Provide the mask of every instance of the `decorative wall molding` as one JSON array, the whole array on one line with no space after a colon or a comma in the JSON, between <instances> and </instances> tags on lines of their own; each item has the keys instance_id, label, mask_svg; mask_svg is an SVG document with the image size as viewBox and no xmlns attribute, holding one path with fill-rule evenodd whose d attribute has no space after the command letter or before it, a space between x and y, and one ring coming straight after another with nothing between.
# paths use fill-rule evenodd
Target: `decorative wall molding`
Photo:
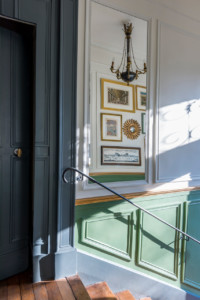
<instances>
[{"instance_id":1,"label":"decorative wall molding","mask_svg":"<svg viewBox=\"0 0 200 300\"><path fill-rule=\"evenodd\" d=\"M51 54L50 50L51 46L51 37L52 15L52 0L39 0L41 1L31 0L27 3L27 0L19 0L19 18L26 21L32 22L37 24L36 57L37 55L36 70L36 76L37 80L36 89L36 108L41 107L37 115L36 113L35 132L36 132L35 143L36 146L49 146L49 122L50 102L51 80ZM32 10L28 9L31 5ZM41 19L41 13L44 16ZM34 11L36 13L31 13Z\"/></svg>"},{"instance_id":2,"label":"decorative wall molding","mask_svg":"<svg viewBox=\"0 0 200 300\"><path fill-rule=\"evenodd\" d=\"M139 217L139 225L137 229L138 233L137 234L138 238L137 245L137 254L136 252L138 266L145 268L162 275L170 278L174 280L178 279L179 248L179 234L172 229L163 224L149 216L140 210L138 213ZM151 212L166 220L168 222L172 224L171 218L169 222L168 218L172 215L173 210L175 215L175 219L173 225L180 229L181 208L181 204L173 204L171 205L161 206L151 209L147 209ZM152 218L152 222L147 224L149 228L145 229L145 219L149 219L147 218ZM170 252L173 252L173 257L170 258ZM173 248L174 240L177 240L174 246ZM166 216L163 218L163 212ZM160 253L156 253L156 251L160 251ZM150 223L153 227L150 227ZM166 236L170 234L170 237ZM158 245L160 244L160 250ZM170 214L170 210L172 210Z\"/></svg>"},{"instance_id":3,"label":"decorative wall molding","mask_svg":"<svg viewBox=\"0 0 200 300\"><path fill-rule=\"evenodd\" d=\"M181 189L166 191L160 192L162 191L156 192L141 192L135 193L123 194L124 197L128 199L133 199L138 198L151 196L158 195L162 195L174 193L178 193L176 194L183 192L189 192L196 191L200 190L200 187L195 187L197 188L190 187L192 188ZM76 199L76 206L82 205L86 205L90 204L107 202L114 201L118 201L122 199L117 196L113 195L109 195L111 196L90 197L88 198Z\"/></svg>"},{"instance_id":4,"label":"decorative wall molding","mask_svg":"<svg viewBox=\"0 0 200 300\"><path fill-rule=\"evenodd\" d=\"M179 168L175 168L177 156L179 161L181 158L177 151L183 151L181 152L185 157L186 153L190 153L194 147L195 150L195 146L192 148L191 142L188 139L188 143L184 140L182 144L181 140L177 145L173 143L173 147L169 148L167 145L167 141L162 145L161 136L163 140L166 137L163 132L164 124L164 120L162 123L162 114L164 116L164 107L177 104L181 104L186 102L185 107L187 106L187 101L191 101L191 98L187 99L187 94L189 95L186 84L182 87L186 90L185 94L185 98L179 95L179 99L175 98L175 93L172 89L172 83L167 73L166 69L161 69L164 63L166 63L166 59L170 60L167 56L167 59L164 52L166 40L169 36L172 40L175 35L179 34L181 44L184 40L186 45L190 44L190 39L192 39L198 43L200 49L200 36L186 31L172 25L159 21L158 24L157 64L157 94L156 117L156 134L155 139L156 143L155 160L156 179L156 183L169 182L171 181L176 182L184 182L196 180L200 180L200 175L194 174L196 170L193 172L191 163L189 172L188 165L184 164L180 164L183 170L182 174L178 175L174 172L174 167L176 171ZM163 91L162 84L161 76L163 77L165 73L167 77L165 81L165 87L170 83L169 89L173 92L168 98L172 98L171 102L165 103L165 100L161 100L164 94L167 98L165 91ZM184 51L182 55L185 55L185 60L187 65L191 62L191 63L196 62L196 58L188 55L189 54ZM168 45L169 48L167 53L177 53L178 48L176 52L175 49L176 45L169 40ZM169 173L169 169L162 166L164 161L173 161L174 159L174 163L168 163L168 166L172 165L173 167ZM183 82L187 83L187 74L183 71L181 76ZM181 70L181 59L183 59L183 56L179 59L179 66L180 67L176 66L176 70ZM164 30L168 30L168 35L164 34ZM177 75L178 80L181 81L180 76ZM176 132L176 127L174 126L175 134ZM172 69L172 61L170 65ZM179 134L180 140L181 138L181 134ZM180 146L183 149L179 150ZM183 147L188 148L184 150ZM177 42L177 35L176 40Z\"/></svg>"},{"instance_id":5,"label":"decorative wall molding","mask_svg":"<svg viewBox=\"0 0 200 300\"><path fill-rule=\"evenodd\" d=\"M60 5L60 61L59 104L59 157L58 180L58 206L57 251L58 254L63 252L76 251L73 247L74 231L74 208L75 188L73 179L69 184L63 183L62 174L64 169L68 166L75 166L75 159L76 113L76 74L77 62L76 58L77 48L77 10L78 1L62 0Z\"/></svg>"},{"instance_id":6,"label":"decorative wall molding","mask_svg":"<svg viewBox=\"0 0 200 300\"><path fill-rule=\"evenodd\" d=\"M200 290L200 274L199 276L200 262L199 255L195 255L199 252L199 245L194 242L190 240L187 243L185 239L183 241L183 245L181 269L181 279L182 283L194 288ZM197 239L200 240L199 227L198 227L200 207L200 200L198 201L186 202L184 207L185 211L184 226L184 231L193 236ZM190 216L190 213L191 209L193 209L193 213L192 211Z\"/></svg>"},{"instance_id":7,"label":"decorative wall molding","mask_svg":"<svg viewBox=\"0 0 200 300\"><path fill-rule=\"evenodd\" d=\"M81 226L81 240L80 242L90 247L90 246L96 248L96 249L110 254L126 260L131 260L132 252L132 247L131 245L133 237L132 238L133 230L132 231L133 223L133 214L130 212L126 213L110 214L108 216L104 216L96 218L92 218L82 219ZM122 222L122 225L124 225L124 222L127 222L127 231L125 235L121 236L120 240L124 239L123 245L126 249L125 251L114 246L116 235L113 230L114 226L108 224L116 220L115 224ZM109 240L102 242L101 235L104 240L104 231L100 232L96 232L91 235L89 232L95 224L103 224L100 222L107 222L106 235L109 236ZM120 232L120 225L117 231L117 238L119 238Z\"/></svg>"},{"instance_id":8,"label":"decorative wall molding","mask_svg":"<svg viewBox=\"0 0 200 300\"><path fill-rule=\"evenodd\" d=\"M13 2L14 0L9 1L7 0L0 0L0 13L6 16L10 17L14 17L14 2Z\"/></svg>"},{"instance_id":9,"label":"decorative wall molding","mask_svg":"<svg viewBox=\"0 0 200 300\"><path fill-rule=\"evenodd\" d=\"M38 244L38 240L42 241L42 245L46 244L47 246L48 240L48 230L49 224L48 219L49 209L49 205L48 201L49 197L49 158L47 157L37 157L35 160L35 179L34 181L37 188L35 191L34 200L34 211L37 212L37 218L34 218L33 225L34 229L33 244ZM41 253L47 253L48 249L47 248L43 248L42 250L41 248Z\"/></svg>"},{"instance_id":10,"label":"decorative wall molding","mask_svg":"<svg viewBox=\"0 0 200 300\"><path fill-rule=\"evenodd\" d=\"M18 242L22 240L29 239L29 217L26 212L28 212L31 205L31 201L29 191L29 183L22 189L22 181L30 176L28 171L30 170L30 165L27 158L25 153L24 157L20 158L21 159L11 156L10 159L10 171L12 175L11 179L10 188L10 211L11 221L9 225L10 226L9 231L9 237L10 243L14 243ZM21 180L19 183L19 178ZM22 210L22 206L23 208L25 210Z\"/></svg>"},{"instance_id":11,"label":"decorative wall molding","mask_svg":"<svg viewBox=\"0 0 200 300\"><path fill-rule=\"evenodd\" d=\"M77 136L78 141L77 144L77 156L79 160L77 163L77 167L87 174L89 174L89 170L88 159L92 150L92 145L96 145L96 142L90 143L91 136L90 135L90 130L91 116L93 116L93 111L90 116L89 108L90 102L90 88L89 88L91 84L90 79L97 85L97 78L98 74L90 74L90 67L91 51L90 47L91 39L90 35L91 25L91 6L92 0L86 0L85 11L84 15L85 21L85 43L83 49L85 54L84 67L84 77L83 81L84 87L84 92L83 99L79 100L82 106L83 102L84 108L84 118L81 110L80 112L78 107L77 111L79 119L81 119L77 121L81 123L78 125L80 129L79 136ZM151 19L135 12L131 14L126 8L126 6L120 9L108 3L105 4L100 1L95 1L93 2L98 3L110 8L143 20L147 22L147 49L148 54L147 61L148 67L150 70L150 61L151 39ZM115 183L108 183L107 185L112 188L113 187L122 188L126 187L133 190L136 186L140 187L145 184L149 181L149 159L146 159L145 164L145 172L147 180L135 181L130 181L124 182L120 186L119 182ZM97 191L97 186L92 186L87 184L87 180L83 180L78 186L78 191L81 195L85 194L93 194L94 196L100 191ZM147 73L147 83L149 84L150 79L150 75ZM149 137L147 137L146 142L147 147L149 147ZM110 74L111 79L115 79L111 73ZM148 111L147 116L148 121L150 113ZM146 153L149 153L149 150L146 150ZM149 94L149 86L148 88L148 96ZM102 71L101 74L106 72ZM137 171L140 172L141 170ZM109 73L109 67L108 70Z\"/></svg>"}]
</instances>

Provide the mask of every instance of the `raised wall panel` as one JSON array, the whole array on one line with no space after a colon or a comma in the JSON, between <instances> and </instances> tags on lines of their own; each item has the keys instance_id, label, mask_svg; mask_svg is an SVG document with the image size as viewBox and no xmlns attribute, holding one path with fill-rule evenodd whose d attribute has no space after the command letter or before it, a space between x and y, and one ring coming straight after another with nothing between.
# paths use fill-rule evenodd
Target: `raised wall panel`
<instances>
[{"instance_id":1,"label":"raised wall panel","mask_svg":"<svg viewBox=\"0 0 200 300\"><path fill-rule=\"evenodd\" d=\"M49 188L49 159L44 157L40 157L42 158L37 158L35 162L35 179L34 181L37 188L35 191L34 200L35 198L34 205L34 211L37 212L37 216L34 220L34 225L33 223L34 231L34 238L33 236L34 245L39 246L41 246L47 243L48 239L48 215L49 211L48 210Z\"/></svg>"},{"instance_id":2,"label":"raised wall panel","mask_svg":"<svg viewBox=\"0 0 200 300\"><path fill-rule=\"evenodd\" d=\"M9 0L11 1L5 0L0 0L0 10L1 14L11 17L14 17L15 6L14 3L15 0Z\"/></svg>"},{"instance_id":3,"label":"raised wall panel","mask_svg":"<svg viewBox=\"0 0 200 300\"><path fill-rule=\"evenodd\" d=\"M5 134L0 134L0 147L1 147L5 148L5 144L8 148L10 145L10 124L9 126L10 119L9 120L10 114L10 101L6 100L11 98L11 87L10 72L11 66L10 59L11 55L10 50L11 36L10 32L6 29L2 28L0 28L0 57L4 57L4 59L0 59L0 69L2 73L4 76L5 81L0 80L0 100L1 98L0 105L1 116L0 121L0 127L3 133L7 133ZM5 122L8 120L9 122Z\"/></svg>"},{"instance_id":4,"label":"raised wall panel","mask_svg":"<svg viewBox=\"0 0 200 300\"><path fill-rule=\"evenodd\" d=\"M23 37L19 34L12 32L11 37L11 77L12 75L11 84L11 95L10 100L11 98L11 145L14 147L19 147L23 145L23 147L30 147L30 143L32 135L31 132L32 130L30 122L32 118L32 108L33 106L31 102L30 91L30 87L28 83L29 82L30 74L28 67L27 69L28 61L26 51L26 42ZM19 74L23 74L20 77Z\"/></svg>"},{"instance_id":5,"label":"raised wall panel","mask_svg":"<svg viewBox=\"0 0 200 300\"><path fill-rule=\"evenodd\" d=\"M7 195L1 198L0 203L0 211L3 211L4 213L2 217L1 219L0 217L0 239L2 242L3 239L4 243L3 245L1 242L0 246L0 252L4 251L8 246L9 242L9 220L7 216L9 216L10 212L10 207L5 200L6 197L7 196L9 200L9 194L6 194ZM2 174L2 171L5 167L5 165L9 166L9 161L7 158L6 160L4 156L1 156L0 159L0 187L2 195L5 195L5 180L5 176L7 176L9 172L9 170L6 170L6 174Z\"/></svg>"},{"instance_id":6,"label":"raised wall panel","mask_svg":"<svg viewBox=\"0 0 200 300\"><path fill-rule=\"evenodd\" d=\"M182 268L182 282L185 284L195 288L200 289L200 257L199 253L200 249L200 245L195 242L191 240L187 241L184 241L184 252ZM186 227L186 232L198 240L200 240L199 220L200 212L200 201L195 201L187 204L186 205L186 221L185 219Z\"/></svg>"},{"instance_id":7,"label":"raised wall panel","mask_svg":"<svg viewBox=\"0 0 200 300\"><path fill-rule=\"evenodd\" d=\"M18 158L11 156L11 175L12 173L10 192L11 190L10 197L11 201L10 205L10 209L11 221L9 225L10 227L10 242L15 242L19 241L23 239L28 239L29 231L29 220L30 216L26 213L29 212L29 208L31 205L31 196L29 192L30 182L26 182L26 178L30 175L28 174L29 168L28 155L24 153L22 158ZM24 181L26 183L24 186Z\"/></svg>"},{"instance_id":8,"label":"raised wall panel","mask_svg":"<svg viewBox=\"0 0 200 300\"><path fill-rule=\"evenodd\" d=\"M75 125L76 121L76 84L75 86L76 78L76 42L77 26L76 22L77 18L77 6L78 2L76 1L63 0L61 3L61 17L60 21L61 31L60 66L60 110L59 114L60 130L60 148L59 157L60 167L59 180L60 188L59 199L58 222L58 229L59 233L58 238L58 251L62 251L73 245L74 208L75 188L73 180L67 184L62 181L62 173L65 168L71 166L75 166L75 145L76 129Z\"/></svg>"},{"instance_id":9,"label":"raised wall panel","mask_svg":"<svg viewBox=\"0 0 200 300\"><path fill-rule=\"evenodd\" d=\"M175 230L171 228L157 220L147 214L140 211L139 214L138 238L137 253L137 264L142 267L175 280L177 280L178 274L178 258L179 244L178 235ZM149 209L149 211L166 221L170 224L176 227L180 228L180 205L176 205L159 207L153 209Z\"/></svg>"},{"instance_id":10,"label":"raised wall panel","mask_svg":"<svg viewBox=\"0 0 200 300\"><path fill-rule=\"evenodd\" d=\"M131 245L132 237L133 217L132 213L121 213L117 214L112 214L112 215L95 218L90 218L82 221L81 243L94 247L99 250L121 258L127 260L131 260Z\"/></svg>"},{"instance_id":11,"label":"raised wall panel","mask_svg":"<svg viewBox=\"0 0 200 300\"><path fill-rule=\"evenodd\" d=\"M158 40L158 59L157 104L157 127L156 176L156 182L175 180L190 180L200 178L200 162L199 158L200 136L200 121L199 117L200 111L200 84L200 62L199 58L200 48L200 37L170 25L163 23L159 23ZM189 159L191 156L193 159Z\"/></svg>"},{"instance_id":12,"label":"raised wall panel","mask_svg":"<svg viewBox=\"0 0 200 300\"><path fill-rule=\"evenodd\" d=\"M50 84L51 74L50 72L51 68L50 53L51 43L51 10L52 0L19 0L19 18L23 20L37 24L36 47L36 108L35 133L35 139L36 145L47 146L49 145L49 112L50 98L51 82Z\"/></svg>"}]
</instances>

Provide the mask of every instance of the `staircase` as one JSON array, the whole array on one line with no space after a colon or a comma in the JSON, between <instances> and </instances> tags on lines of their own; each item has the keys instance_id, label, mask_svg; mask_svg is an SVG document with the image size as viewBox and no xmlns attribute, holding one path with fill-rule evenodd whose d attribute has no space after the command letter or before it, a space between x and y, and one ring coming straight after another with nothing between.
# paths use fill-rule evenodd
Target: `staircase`
<instances>
[{"instance_id":1,"label":"staircase","mask_svg":"<svg viewBox=\"0 0 200 300\"><path fill-rule=\"evenodd\" d=\"M78 275L73 276L57 280L51 281L44 281L36 283L32 283L31 273L27 271L4 280L0 282L0 300L94 300L139 300L134 297L128 290L117 292L119 293L113 293L109 287L106 282L102 282L93 284L85 287ZM151 298L140 298L140 300L151 300Z\"/></svg>"},{"instance_id":2,"label":"staircase","mask_svg":"<svg viewBox=\"0 0 200 300\"><path fill-rule=\"evenodd\" d=\"M106 282L102 282L93 284L86 287L83 284L79 276L77 275L66 278L69 293L70 291L70 296L68 296L67 300L136 300L136 298L127 290L116 293L113 293L111 289L109 287ZM140 300L151 300L151 298L147 297L145 298L140 298Z\"/></svg>"}]
</instances>

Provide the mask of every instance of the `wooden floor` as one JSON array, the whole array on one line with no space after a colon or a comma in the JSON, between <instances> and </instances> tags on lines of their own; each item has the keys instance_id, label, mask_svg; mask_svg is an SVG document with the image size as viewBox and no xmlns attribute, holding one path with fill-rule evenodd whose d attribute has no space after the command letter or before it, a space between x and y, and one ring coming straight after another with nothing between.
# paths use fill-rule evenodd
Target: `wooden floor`
<instances>
[{"instance_id":1,"label":"wooden floor","mask_svg":"<svg viewBox=\"0 0 200 300\"><path fill-rule=\"evenodd\" d=\"M0 300L67 300L75 300L69 284L66 279L63 279L55 281L42 282L34 284L31 283L31 279L30 272L26 272L10 278L6 280L0 281ZM67 299L66 297L67 294Z\"/></svg>"}]
</instances>

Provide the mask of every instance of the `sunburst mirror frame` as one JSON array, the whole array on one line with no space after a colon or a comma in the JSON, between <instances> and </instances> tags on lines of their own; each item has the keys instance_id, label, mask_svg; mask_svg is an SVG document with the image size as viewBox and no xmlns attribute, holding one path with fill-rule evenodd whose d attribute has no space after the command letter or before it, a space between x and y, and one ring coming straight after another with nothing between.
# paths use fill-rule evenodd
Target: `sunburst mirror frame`
<instances>
[{"instance_id":1,"label":"sunburst mirror frame","mask_svg":"<svg viewBox=\"0 0 200 300\"><path fill-rule=\"evenodd\" d=\"M126 121L125 121L123 125L123 130L124 134L128 137L127 138L132 140L134 139L137 139L139 136L141 132L141 127L139 123L136 120L130 119Z\"/></svg>"}]
</instances>

